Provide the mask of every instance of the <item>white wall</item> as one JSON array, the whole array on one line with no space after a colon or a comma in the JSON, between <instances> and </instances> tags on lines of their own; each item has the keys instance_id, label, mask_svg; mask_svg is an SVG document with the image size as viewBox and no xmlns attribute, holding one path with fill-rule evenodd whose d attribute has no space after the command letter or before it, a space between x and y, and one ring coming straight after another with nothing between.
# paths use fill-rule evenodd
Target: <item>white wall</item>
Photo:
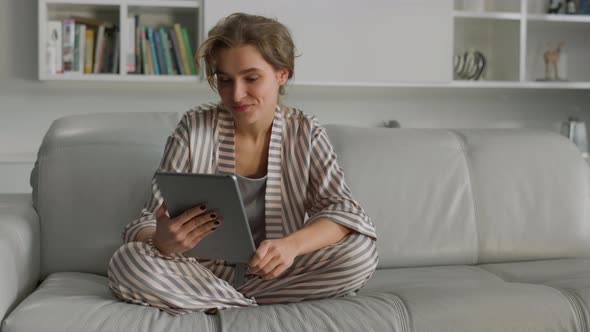
<instances>
[{"instance_id":1,"label":"white wall","mask_svg":"<svg viewBox=\"0 0 590 332\"><path fill-rule=\"evenodd\" d=\"M55 118L68 114L98 112L137 111L182 111L202 102L214 100L215 96L205 84L195 85L172 85L117 83L37 82L37 0L0 0L0 100L0 193L15 192L29 192L28 177L34 156L46 129ZM396 119L405 127L531 127L558 130L560 122L566 119L569 114L576 114L587 120L590 108L590 92L586 90L535 90L432 88L364 88L292 87L286 100L287 104L296 106L318 116L322 123L338 123L365 126L380 126L383 120Z\"/></svg>"}]
</instances>

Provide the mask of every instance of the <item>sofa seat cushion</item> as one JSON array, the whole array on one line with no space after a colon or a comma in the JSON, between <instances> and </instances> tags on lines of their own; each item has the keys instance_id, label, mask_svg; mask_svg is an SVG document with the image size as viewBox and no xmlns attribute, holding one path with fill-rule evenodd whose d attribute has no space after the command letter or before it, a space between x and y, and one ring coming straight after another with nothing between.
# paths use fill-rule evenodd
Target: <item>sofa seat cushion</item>
<instances>
[{"instance_id":1,"label":"sofa seat cushion","mask_svg":"<svg viewBox=\"0 0 590 332\"><path fill-rule=\"evenodd\" d=\"M402 301L410 316L410 325L413 331L573 331L582 330L579 320L570 301L559 290L544 285L505 281L497 275L475 266L441 266L439 267L409 268L378 270L359 295L371 294L375 292L393 294L397 295Z\"/></svg>"},{"instance_id":2,"label":"sofa seat cushion","mask_svg":"<svg viewBox=\"0 0 590 332\"><path fill-rule=\"evenodd\" d=\"M297 303L265 305L257 307L239 308L233 308L219 312L221 331L227 332L232 331L287 331L292 332L327 331L411 331L409 324L409 315L400 299L393 293L375 293L363 295L352 295L331 299L308 301Z\"/></svg>"},{"instance_id":3,"label":"sofa seat cushion","mask_svg":"<svg viewBox=\"0 0 590 332\"><path fill-rule=\"evenodd\" d=\"M2 331L6 332L27 331L43 331L47 332L58 331L82 331L86 332L93 331L123 332L134 331L218 331L218 316L194 313L176 317L163 312L156 308L130 304L118 301L111 294L107 284L107 278L91 274L79 273L54 273L47 277L41 285L29 296L6 318Z\"/></svg>"},{"instance_id":4,"label":"sofa seat cushion","mask_svg":"<svg viewBox=\"0 0 590 332\"><path fill-rule=\"evenodd\" d=\"M590 259L559 259L553 260L534 261L513 263L503 263L480 265L480 267L489 271L510 282L522 282L545 285L553 288L561 292L572 304L575 313L582 326L579 330L586 331L590 328L590 318L589 314L590 302Z\"/></svg>"}]
</instances>

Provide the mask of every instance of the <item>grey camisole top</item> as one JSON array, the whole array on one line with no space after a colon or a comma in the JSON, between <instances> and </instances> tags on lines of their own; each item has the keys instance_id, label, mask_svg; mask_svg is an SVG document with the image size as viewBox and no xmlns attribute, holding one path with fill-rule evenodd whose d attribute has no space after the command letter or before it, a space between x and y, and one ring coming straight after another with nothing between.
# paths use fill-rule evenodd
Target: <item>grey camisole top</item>
<instances>
[{"instance_id":1,"label":"grey camisole top","mask_svg":"<svg viewBox=\"0 0 590 332\"><path fill-rule=\"evenodd\" d=\"M265 193L267 178L267 176L256 179L245 177L235 174L237 178L240 191L248 220L249 225L256 248L258 248L259 244L265 239Z\"/></svg>"}]
</instances>

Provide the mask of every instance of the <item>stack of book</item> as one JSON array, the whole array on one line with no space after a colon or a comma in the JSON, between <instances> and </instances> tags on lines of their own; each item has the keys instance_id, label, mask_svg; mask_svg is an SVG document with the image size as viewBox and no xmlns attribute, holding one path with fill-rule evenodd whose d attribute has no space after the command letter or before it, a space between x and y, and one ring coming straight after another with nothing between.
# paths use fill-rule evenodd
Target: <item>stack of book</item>
<instances>
[{"instance_id":1,"label":"stack of book","mask_svg":"<svg viewBox=\"0 0 590 332\"><path fill-rule=\"evenodd\" d=\"M77 73L82 74L119 73L119 57L120 37L118 25L112 23L84 17L72 17L62 20L53 20L48 22L48 36L46 66L49 74Z\"/></svg>"},{"instance_id":2,"label":"stack of book","mask_svg":"<svg viewBox=\"0 0 590 332\"><path fill-rule=\"evenodd\" d=\"M133 27L133 31L129 31L129 37L131 47L127 48L127 73L150 75L197 75L196 65L195 67L193 48L191 44L187 29L181 25L177 23L171 26L145 27L139 25L139 18L137 15L129 18L128 27Z\"/></svg>"},{"instance_id":3,"label":"stack of book","mask_svg":"<svg viewBox=\"0 0 590 332\"><path fill-rule=\"evenodd\" d=\"M121 42L119 25L86 17L72 17L62 20L52 20L48 22L48 34L46 54L46 67L49 74L62 74L75 73L82 74L119 73L119 58ZM194 59L194 55L187 29L178 23L168 26L148 27L139 25L139 15L127 18L127 40L123 53L126 57L126 72L131 74L150 75L197 75Z\"/></svg>"}]
</instances>

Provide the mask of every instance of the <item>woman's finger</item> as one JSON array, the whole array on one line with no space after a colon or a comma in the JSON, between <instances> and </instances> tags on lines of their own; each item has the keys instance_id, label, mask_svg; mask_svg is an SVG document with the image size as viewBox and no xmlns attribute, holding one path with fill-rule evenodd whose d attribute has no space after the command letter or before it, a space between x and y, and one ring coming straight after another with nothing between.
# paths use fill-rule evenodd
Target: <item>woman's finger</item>
<instances>
[{"instance_id":1,"label":"woman's finger","mask_svg":"<svg viewBox=\"0 0 590 332\"><path fill-rule=\"evenodd\" d=\"M172 220L173 223L178 225L179 226L180 226L205 212L207 208L205 204L201 204L187 210L182 213Z\"/></svg>"},{"instance_id":2,"label":"woman's finger","mask_svg":"<svg viewBox=\"0 0 590 332\"><path fill-rule=\"evenodd\" d=\"M209 211L193 218L193 219L183 224L181 228L183 232L187 233L187 234L204 225L210 222L221 219L216 211Z\"/></svg>"},{"instance_id":3,"label":"woman's finger","mask_svg":"<svg viewBox=\"0 0 590 332\"><path fill-rule=\"evenodd\" d=\"M260 271L265 268L268 263L274 258L274 255L269 251L266 252L265 256L261 258L257 264L249 268L251 274L259 274L259 270Z\"/></svg>"},{"instance_id":4,"label":"woman's finger","mask_svg":"<svg viewBox=\"0 0 590 332\"><path fill-rule=\"evenodd\" d=\"M279 276L284 273L287 269L288 268L287 264L282 263L278 265L274 268L274 269L262 277L262 278L266 280L273 279Z\"/></svg>"},{"instance_id":5,"label":"woman's finger","mask_svg":"<svg viewBox=\"0 0 590 332\"><path fill-rule=\"evenodd\" d=\"M265 266L260 269L259 274L259 275L263 276L267 275L271 272L278 266L283 262L277 257L273 257L273 259L268 262Z\"/></svg>"}]
</instances>

